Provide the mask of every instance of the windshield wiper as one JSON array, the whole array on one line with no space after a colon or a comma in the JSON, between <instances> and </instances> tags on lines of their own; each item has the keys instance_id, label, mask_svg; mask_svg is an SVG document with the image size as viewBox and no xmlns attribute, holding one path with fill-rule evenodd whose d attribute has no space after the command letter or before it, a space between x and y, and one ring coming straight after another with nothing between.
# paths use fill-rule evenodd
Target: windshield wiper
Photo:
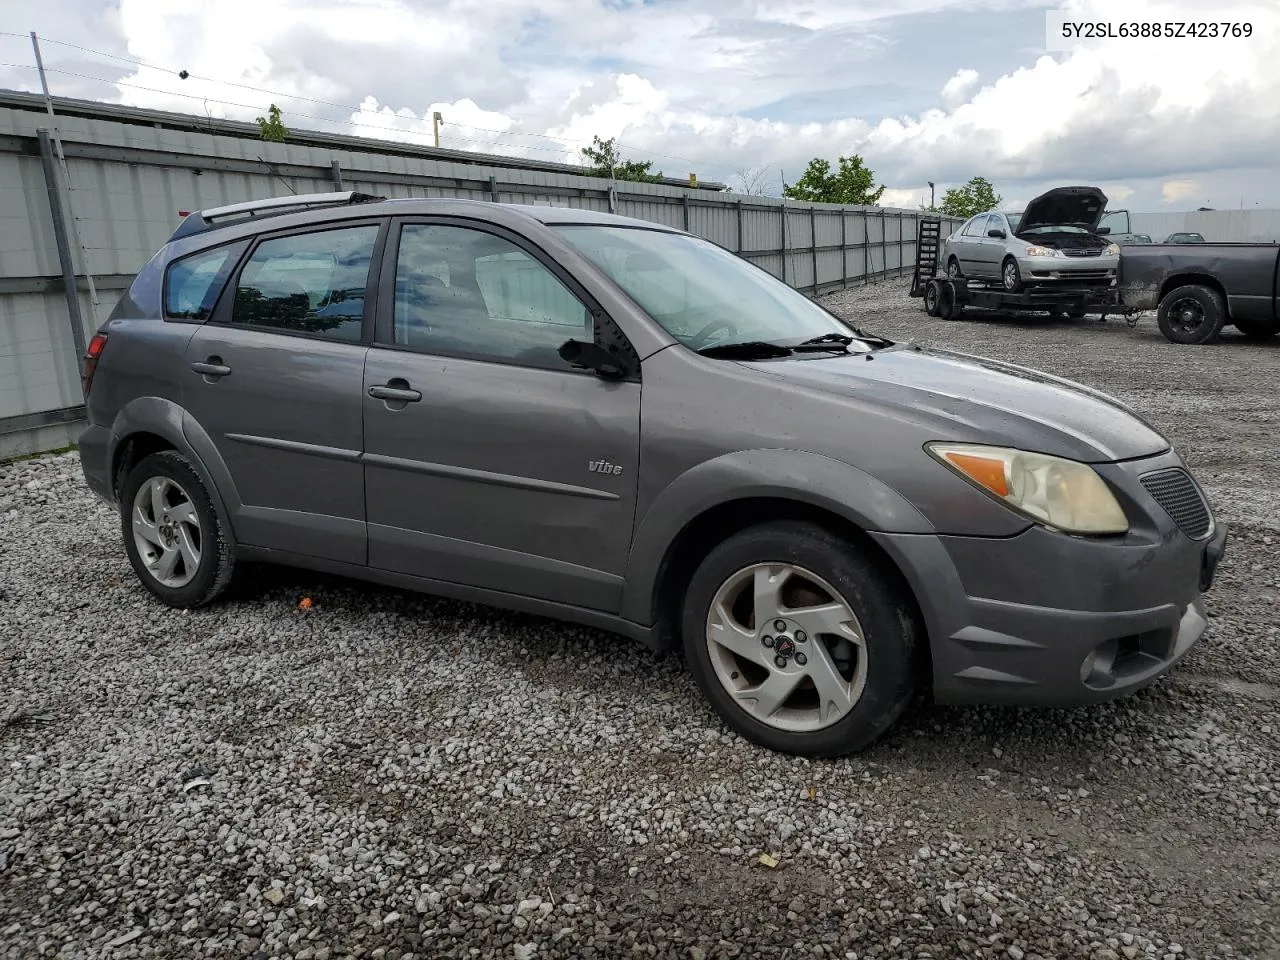
<instances>
[{"instance_id":1,"label":"windshield wiper","mask_svg":"<svg viewBox=\"0 0 1280 960\"><path fill-rule=\"evenodd\" d=\"M856 336L833 332L811 338L793 346L794 350L821 349L829 349L830 345L847 346L857 340L874 347L881 348L892 345L893 341L856 331Z\"/></svg>"},{"instance_id":2,"label":"windshield wiper","mask_svg":"<svg viewBox=\"0 0 1280 960\"><path fill-rule=\"evenodd\" d=\"M736 359L768 359L790 356L793 352L793 348L763 341L744 341L731 343L717 344L696 350L699 355L715 358Z\"/></svg>"}]
</instances>

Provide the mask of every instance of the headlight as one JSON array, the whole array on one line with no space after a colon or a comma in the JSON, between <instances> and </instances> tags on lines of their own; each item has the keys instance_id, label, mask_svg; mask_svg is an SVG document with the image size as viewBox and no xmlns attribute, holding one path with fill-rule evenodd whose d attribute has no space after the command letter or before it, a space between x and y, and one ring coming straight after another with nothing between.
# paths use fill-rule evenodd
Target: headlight
<instances>
[{"instance_id":1,"label":"headlight","mask_svg":"<svg viewBox=\"0 0 1280 960\"><path fill-rule=\"evenodd\" d=\"M1025 250L1025 255L1031 257L1058 257L1063 256L1058 249L1032 245Z\"/></svg>"},{"instance_id":2,"label":"headlight","mask_svg":"<svg viewBox=\"0 0 1280 960\"><path fill-rule=\"evenodd\" d=\"M1107 245L1103 252L1103 255L1108 256L1119 256L1121 252L1121 249L1119 245L1113 242Z\"/></svg>"},{"instance_id":3,"label":"headlight","mask_svg":"<svg viewBox=\"0 0 1280 960\"><path fill-rule=\"evenodd\" d=\"M931 443L925 448L939 461L988 493L1046 526L1077 534L1119 534L1128 531L1127 518L1112 492L1092 467L1075 461L1008 448L966 444Z\"/></svg>"}]
</instances>

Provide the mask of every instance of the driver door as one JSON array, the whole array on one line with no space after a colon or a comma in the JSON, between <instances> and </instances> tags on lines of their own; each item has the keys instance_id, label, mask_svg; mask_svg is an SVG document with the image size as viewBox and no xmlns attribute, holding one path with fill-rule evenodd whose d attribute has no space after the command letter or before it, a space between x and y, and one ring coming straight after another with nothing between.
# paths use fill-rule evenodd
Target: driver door
<instances>
[{"instance_id":1,"label":"driver door","mask_svg":"<svg viewBox=\"0 0 1280 960\"><path fill-rule=\"evenodd\" d=\"M589 340L611 323L565 271L515 234L473 221L432 218L395 223L387 244L378 303L377 335L366 362L364 389L365 467L370 567L615 613L621 609L622 585L634 521L639 459L641 385L638 367L626 379L610 381L568 365L557 353L567 339Z\"/></svg>"}]
</instances>

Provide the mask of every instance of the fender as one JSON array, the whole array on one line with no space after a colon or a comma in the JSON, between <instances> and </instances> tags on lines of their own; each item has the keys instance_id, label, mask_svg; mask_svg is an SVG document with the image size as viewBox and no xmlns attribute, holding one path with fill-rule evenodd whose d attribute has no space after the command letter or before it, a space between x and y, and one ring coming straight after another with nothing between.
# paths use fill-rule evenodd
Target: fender
<instances>
[{"instance_id":1,"label":"fender","mask_svg":"<svg viewBox=\"0 0 1280 960\"><path fill-rule=\"evenodd\" d=\"M882 481L844 462L813 453L783 449L758 449L729 453L701 463L677 477L653 501L637 529L627 564L622 611L623 618L642 624L652 623L652 603L661 564L670 544L689 523L711 508L736 500L761 497L783 498L822 508L847 519L864 531L934 534L934 527L911 503Z\"/></svg>"},{"instance_id":2,"label":"fender","mask_svg":"<svg viewBox=\"0 0 1280 960\"><path fill-rule=\"evenodd\" d=\"M111 426L107 455L109 467L113 470L120 447L132 434L147 433L161 437L191 461L193 467L208 491L213 507L234 545L236 541L232 517L240 511L241 502L229 471L209 436L183 408L171 400L159 397L141 397L128 402L117 414Z\"/></svg>"}]
</instances>

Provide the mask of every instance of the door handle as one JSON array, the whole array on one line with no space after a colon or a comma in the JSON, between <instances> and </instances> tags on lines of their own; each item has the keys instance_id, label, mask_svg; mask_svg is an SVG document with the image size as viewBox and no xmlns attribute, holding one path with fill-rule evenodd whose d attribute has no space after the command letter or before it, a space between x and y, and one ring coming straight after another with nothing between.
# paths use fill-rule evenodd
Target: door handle
<instances>
[{"instance_id":1,"label":"door handle","mask_svg":"<svg viewBox=\"0 0 1280 960\"><path fill-rule=\"evenodd\" d=\"M192 370L207 377L219 378L229 375L231 371L231 367L223 363L220 357L210 356L204 361L192 362L190 366Z\"/></svg>"},{"instance_id":2,"label":"door handle","mask_svg":"<svg viewBox=\"0 0 1280 960\"><path fill-rule=\"evenodd\" d=\"M387 401L406 403L420 401L422 397L421 392L409 387L406 381L396 379L387 384L371 386L368 391L370 397Z\"/></svg>"}]
</instances>

